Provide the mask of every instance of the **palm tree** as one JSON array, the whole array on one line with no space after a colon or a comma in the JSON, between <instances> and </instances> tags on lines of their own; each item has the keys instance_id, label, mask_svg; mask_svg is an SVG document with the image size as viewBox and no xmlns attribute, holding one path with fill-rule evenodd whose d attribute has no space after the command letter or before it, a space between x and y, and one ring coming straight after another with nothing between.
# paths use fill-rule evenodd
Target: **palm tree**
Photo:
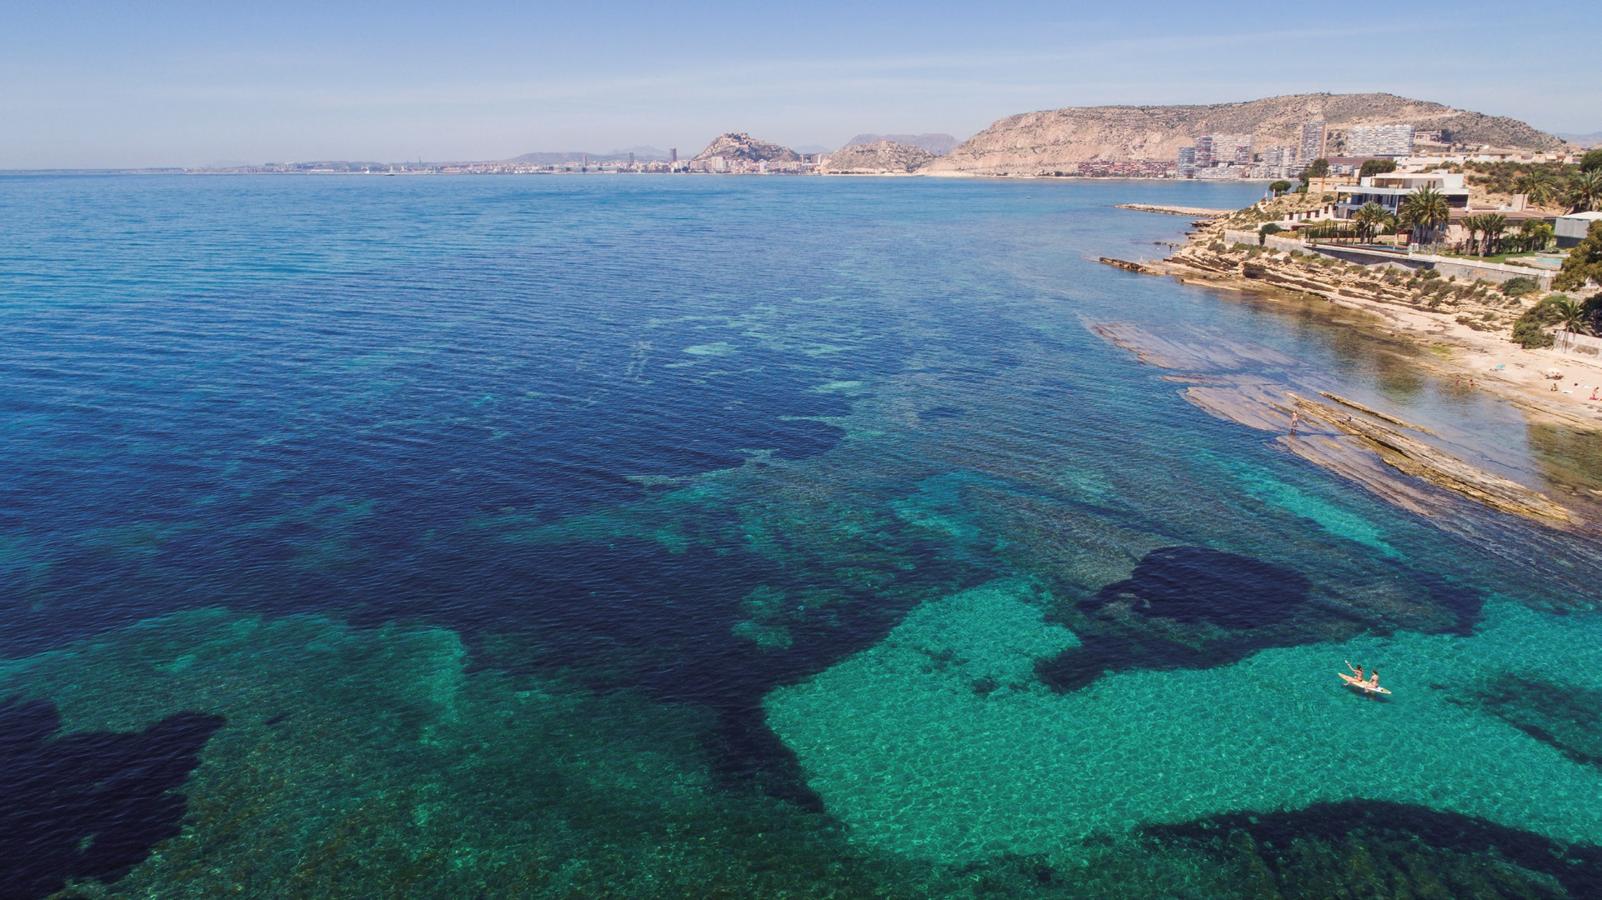
<instances>
[{"instance_id":1,"label":"palm tree","mask_svg":"<svg viewBox=\"0 0 1602 900\"><path fill-rule=\"evenodd\" d=\"M1529 203L1538 206L1545 206L1554 199L1556 192L1556 186L1550 173L1539 170L1532 170L1519 177L1516 181L1514 186L1515 192L1525 194Z\"/></svg>"},{"instance_id":2,"label":"palm tree","mask_svg":"<svg viewBox=\"0 0 1602 900\"><path fill-rule=\"evenodd\" d=\"M1380 223L1379 230L1388 235L1393 235L1404 229L1397 215L1391 210L1387 209L1383 218Z\"/></svg>"},{"instance_id":3,"label":"palm tree","mask_svg":"<svg viewBox=\"0 0 1602 900\"><path fill-rule=\"evenodd\" d=\"M1465 246L1471 251L1478 245L1477 235L1482 231L1483 216L1476 215L1463 217L1458 223L1467 233L1467 241Z\"/></svg>"},{"instance_id":4,"label":"palm tree","mask_svg":"<svg viewBox=\"0 0 1602 900\"><path fill-rule=\"evenodd\" d=\"M1485 242L1483 256L1491 256L1498 247L1502 233L1507 229L1507 218L1502 215L1493 213L1481 216L1480 230L1485 234Z\"/></svg>"},{"instance_id":5,"label":"palm tree","mask_svg":"<svg viewBox=\"0 0 1602 900\"><path fill-rule=\"evenodd\" d=\"M1406 196L1399 207L1399 218L1408 226L1420 243L1424 243L1423 238L1433 235L1436 229L1445 224L1450 218L1450 206L1445 195L1433 188L1427 186L1415 190Z\"/></svg>"},{"instance_id":6,"label":"palm tree","mask_svg":"<svg viewBox=\"0 0 1602 900\"><path fill-rule=\"evenodd\" d=\"M1537 252L1545 249L1552 239L1554 230L1552 225L1541 220L1532 219L1524 221L1521 226L1520 243L1524 250Z\"/></svg>"},{"instance_id":7,"label":"palm tree","mask_svg":"<svg viewBox=\"0 0 1602 900\"><path fill-rule=\"evenodd\" d=\"M1570 201L1572 213L1602 209L1602 170L1593 170L1586 172L1582 172L1574 178L1571 184Z\"/></svg>"},{"instance_id":8,"label":"palm tree","mask_svg":"<svg viewBox=\"0 0 1602 900\"><path fill-rule=\"evenodd\" d=\"M1587 322L1587 316L1583 304L1567 297L1557 296L1548 301L1553 311L1556 324L1561 325L1564 330L1573 333L1579 333L1583 331Z\"/></svg>"},{"instance_id":9,"label":"palm tree","mask_svg":"<svg viewBox=\"0 0 1602 900\"><path fill-rule=\"evenodd\" d=\"M1360 240L1369 241L1373 239L1378 232L1384 228L1391 216L1384 206L1375 202L1368 202L1357 210L1352 217L1357 229Z\"/></svg>"}]
</instances>

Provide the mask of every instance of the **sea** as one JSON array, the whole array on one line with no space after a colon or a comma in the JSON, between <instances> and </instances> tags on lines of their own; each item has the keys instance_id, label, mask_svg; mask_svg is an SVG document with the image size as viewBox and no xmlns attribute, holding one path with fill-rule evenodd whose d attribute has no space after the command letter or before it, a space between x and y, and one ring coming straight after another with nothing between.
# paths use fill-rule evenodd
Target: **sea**
<instances>
[{"instance_id":1,"label":"sea","mask_svg":"<svg viewBox=\"0 0 1602 900\"><path fill-rule=\"evenodd\" d=\"M1098 264L1162 256L1188 220L1117 208L1121 202L1235 209L1262 196L1260 183L653 176L349 177L0 174L0 896L221 897L1602 896L1602 542L1451 499L1424 513L1306 460L1273 434L1208 414L1171 371L1100 336L1109 325L1200 357L1230 347L1229 376L1308 383L1419 425L1475 465L1563 498L1602 489L1602 445L1434 372L1431 352L1339 320L1328 306L1245 298ZM1378 669L1390 696L1358 695L1335 677L1350 665Z\"/></svg>"}]
</instances>

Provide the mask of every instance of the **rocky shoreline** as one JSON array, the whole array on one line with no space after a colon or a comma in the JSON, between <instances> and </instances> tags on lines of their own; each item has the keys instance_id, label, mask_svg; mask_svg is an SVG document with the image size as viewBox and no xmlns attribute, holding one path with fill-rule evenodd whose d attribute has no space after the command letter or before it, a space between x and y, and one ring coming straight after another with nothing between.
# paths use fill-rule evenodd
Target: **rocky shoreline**
<instances>
[{"instance_id":1,"label":"rocky shoreline","mask_svg":"<svg viewBox=\"0 0 1602 900\"><path fill-rule=\"evenodd\" d=\"M1222 236L1231 228L1255 227L1255 223L1237 221L1242 212L1197 222L1180 248L1164 259L1135 261L1104 257L1099 261L1128 271L1174 277L1184 283L1251 294L1270 300L1321 304L1370 314L1360 320L1332 314L1331 323L1364 331L1372 336L1406 342L1427 351L1416 362L1440 375L1463 379L1514 404L1534 419L1582 431L1602 431L1602 403L1589 401L1591 389L1602 384L1602 362L1549 349L1523 349L1509 340L1512 324L1536 298L1511 298L1492 285L1379 266L1364 266L1314 254L1227 244ZM1551 369L1564 373L1556 388L1546 374Z\"/></svg>"},{"instance_id":2,"label":"rocky shoreline","mask_svg":"<svg viewBox=\"0 0 1602 900\"><path fill-rule=\"evenodd\" d=\"M1495 287L1390 267L1363 266L1319 255L1226 243L1224 232L1251 227L1252 210L1198 220L1185 242L1166 258L1149 262L1103 257L1099 262L1130 272L1173 277L1181 281L1315 310L1325 308L1329 324L1393 342L1410 363L1470 389L1486 391L1515 405L1530 423L1557 427L1584 439L1602 430L1602 404L1586 398L1602 381L1602 363L1547 350L1525 350L1509 341L1512 324L1534 299L1508 296ZM1182 396L1211 414L1253 428L1277 433L1282 448L1359 484L1392 503L1454 528L1452 509L1435 487L1460 499L1566 531L1594 531L1602 494L1580 481L1546 481L1565 495L1562 502L1449 453L1430 430L1310 384L1271 381L1241 373L1258 350L1155 336L1119 323L1094 323L1091 330L1151 364L1177 372L1168 379L1187 385ZM1547 378L1549 370L1562 372L1561 382Z\"/></svg>"},{"instance_id":3,"label":"rocky shoreline","mask_svg":"<svg viewBox=\"0 0 1602 900\"><path fill-rule=\"evenodd\" d=\"M1293 363L1269 348L1226 342L1214 334L1167 338L1127 322L1086 322L1088 328L1104 340L1136 355L1142 362L1174 372L1164 379L1183 385L1182 397L1215 417L1278 436L1275 442L1283 449L1362 486L1385 501L1430 519L1449 532L1469 532L1475 525L1459 513L1462 500L1565 531L1588 531L1592 504L1583 502L1587 515L1530 487L1492 473L1439 447L1433 430L1342 396L1298 382L1249 374L1259 363L1281 369Z\"/></svg>"}]
</instances>

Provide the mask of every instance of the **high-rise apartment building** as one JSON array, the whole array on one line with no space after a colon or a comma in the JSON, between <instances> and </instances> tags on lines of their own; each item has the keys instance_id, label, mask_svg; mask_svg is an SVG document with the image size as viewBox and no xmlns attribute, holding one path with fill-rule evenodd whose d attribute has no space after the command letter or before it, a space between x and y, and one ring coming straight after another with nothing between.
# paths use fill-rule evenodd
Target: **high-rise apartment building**
<instances>
[{"instance_id":1,"label":"high-rise apartment building","mask_svg":"<svg viewBox=\"0 0 1602 900\"><path fill-rule=\"evenodd\" d=\"M1260 177L1280 179L1294 176L1298 172L1297 163L1298 153L1296 148L1290 147L1275 146L1264 150L1261 155L1261 163L1257 168L1261 170Z\"/></svg>"},{"instance_id":2,"label":"high-rise apartment building","mask_svg":"<svg viewBox=\"0 0 1602 900\"><path fill-rule=\"evenodd\" d=\"M1194 147L1196 169L1204 169L1226 165L1249 165L1252 161L1252 134L1212 134L1199 137Z\"/></svg>"},{"instance_id":3,"label":"high-rise apartment building","mask_svg":"<svg viewBox=\"0 0 1602 900\"><path fill-rule=\"evenodd\" d=\"M1346 134L1344 153L1348 156L1393 157L1408 156L1412 151L1414 130L1412 125L1379 125L1375 126L1356 126L1349 129Z\"/></svg>"},{"instance_id":4,"label":"high-rise apartment building","mask_svg":"<svg viewBox=\"0 0 1602 900\"><path fill-rule=\"evenodd\" d=\"M1326 147L1327 131L1325 121L1315 121L1303 124L1301 130L1301 139L1299 151L1299 158L1305 163L1310 163L1314 160L1326 156Z\"/></svg>"}]
</instances>

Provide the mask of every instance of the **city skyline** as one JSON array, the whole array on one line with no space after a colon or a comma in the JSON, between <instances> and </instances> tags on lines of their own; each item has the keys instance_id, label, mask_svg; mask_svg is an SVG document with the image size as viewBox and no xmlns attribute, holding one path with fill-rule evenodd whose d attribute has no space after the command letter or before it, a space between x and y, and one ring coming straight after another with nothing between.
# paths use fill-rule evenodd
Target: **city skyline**
<instances>
[{"instance_id":1,"label":"city skyline","mask_svg":"<svg viewBox=\"0 0 1602 900\"><path fill-rule=\"evenodd\" d=\"M692 155L719 132L744 131L788 146L835 146L859 132L945 132L965 138L1007 115L1063 106L1214 103L1291 93L1384 91L1520 119L1551 132L1594 132L1602 97L1585 79L1564 80L1528 67L1487 68L1483 58L1447 52L1488 16L1506 13L1485 3L1468 3L1450 22L1361 2L1333 25L1311 9L1263 17L1258 6L1154 3L1138 25L1099 10L1083 14L1040 3L1014 3L976 16L958 6L894 4L867 21L842 4L823 2L806 9L756 7L731 15L630 3L608 6L606 15L565 7L542 10L490 3L463 17L434 7L397 4L331 11L296 2L240 11L180 1L138 13L67 3L13 12L0 42L0 168L191 166L319 159L491 160L537 151L594 151L652 145ZM1584 47L1602 33L1576 9L1549 15L1540 34L1517 30L1497 38L1510 59L1545 46L1553 33ZM1429 67L1400 62L1390 36L1438 38L1444 50ZM1308 52L1336 53L1330 65L1304 66Z\"/></svg>"}]
</instances>

